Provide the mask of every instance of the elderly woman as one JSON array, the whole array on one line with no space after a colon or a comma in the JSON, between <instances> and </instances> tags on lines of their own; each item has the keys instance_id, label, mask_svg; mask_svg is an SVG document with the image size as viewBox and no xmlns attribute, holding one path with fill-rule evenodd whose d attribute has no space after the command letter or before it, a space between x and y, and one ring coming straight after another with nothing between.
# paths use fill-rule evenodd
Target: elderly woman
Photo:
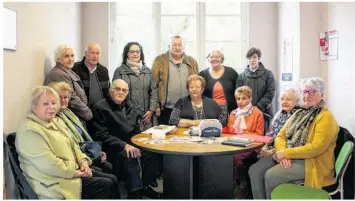
<instances>
[{"instance_id":1,"label":"elderly woman","mask_svg":"<svg viewBox=\"0 0 355 201\"><path fill-rule=\"evenodd\" d=\"M213 50L207 57L211 67L204 70L198 74L203 77L206 81L206 85L204 90L203 95L216 101L216 103L220 106L222 110L227 110L227 114L236 108L236 103L233 94L235 90L235 85L238 75L238 74L233 68L222 65L224 60L224 54L218 50Z\"/></svg>"},{"instance_id":2,"label":"elderly woman","mask_svg":"<svg viewBox=\"0 0 355 201\"><path fill-rule=\"evenodd\" d=\"M79 76L75 72L71 70L74 65L74 52L73 48L67 45L63 44L57 47L54 52L54 58L56 62L55 66L49 73L46 77L45 82L45 86L52 82L56 82L63 81L69 84L74 91L74 92L69 101L69 108L82 120L86 122L90 120L93 116L91 111L87 105L88 101L85 93L83 84Z\"/></svg>"},{"instance_id":3,"label":"elderly woman","mask_svg":"<svg viewBox=\"0 0 355 201\"><path fill-rule=\"evenodd\" d=\"M42 199L108 199L112 198L113 184L111 180L107 178L92 176L92 171L90 167L91 161L89 157L82 153L79 147L73 140L68 128L62 120L56 117L57 111L59 107L59 99L58 95L51 87L41 86L35 88L31 96L31 112L27 117L25 121L20 127L17 133L15 143L19 158L20 166L27 180L38 196Z\"/></svg>"},{"instance_id":4,"label":"elderly woman","mask_svg":"<svg viewBox=\"0 0 355 201\"><path fill-rule=\"evenodd\" d=\"M331 185L335 183L334 172L334 151L339 127L336 120L328 109L323 99L324 95L325 83L321 78L314 77L302 80L301 90L303 98L303 107L295 112L287 121L283 128L279 132L275 140L275 145L276 151L274 155L266 156L260 160L249 169L249 173L254 199L270 199L272 190L279 185L284 183L299 182L304 182L304 185L319 189Z\"/></svg>"},{"instance_id":5,"label":"elderly woman","mask_svg":"<svg viewBox=\"0 0 355 201\"><path fill-rule=\"evenodd\" d=\"M248 51L246 56L248 60L248 66L244 69L246 70L239 75L236 84L236 88L246 85L253 89L252 100L252 104L260 109L262 112L267 113L273 116L272 107L271 109L272 102L276 94L275 81L273 73L269 70L264 67L264 65L260 62L261 54L261 50L254 47Z\"/></svg>"},{"instance_id":6,"label":"elderly woman","mask_svg":"<svg viewBox=\"0 0 355 201\"><path fill-rule=\"evenodd\" d=\"M140 112L143 117L141 125L143 131L144 130L152 126L152 116L158 106L158 93L155 81L153 79L151 70L145 65L144 55L142 46L136 42L129 42L124 48L122 56L122 62L121 66L116 69L114 73L113 80L119 79L123 79L129 86L130 92L129 96L140 108Z\"/></svg>"},{"instance_id":7,"label":"elderly woman","mask_svg":"<svg viewBox=\"0 0 355 201\"><path fill-rule=\"evenodd\" d=\"M222 111L215 101L209 98L202 95L205 86L205 82L204 78L198 75L194 74L194 75L189 76L186 86L189 92L189 96L182 98L176 103L175 107L172 112L169 122L170 125L175 125L179 127L183 127L198 126L202 119L218 119L222 125L225 125L227 114Z\"/></svg>"},{"instance_id":8,"label":"elderly woman","mask_svg":"<svg viewBox=\"0 0 355 201\"><path fill-rule=\"evenodd\" d=\"M296 104L300 101L299 100L298 94L295 89L291 88L288 88L283 91L280 96L281 110L278 111L274 117L271 124L270 129L266 135L275 138L286 122L300 107ZM262 157L275 153L274 142L265 145L261 150L259 157Z\"/></svg>"}]
</instances>

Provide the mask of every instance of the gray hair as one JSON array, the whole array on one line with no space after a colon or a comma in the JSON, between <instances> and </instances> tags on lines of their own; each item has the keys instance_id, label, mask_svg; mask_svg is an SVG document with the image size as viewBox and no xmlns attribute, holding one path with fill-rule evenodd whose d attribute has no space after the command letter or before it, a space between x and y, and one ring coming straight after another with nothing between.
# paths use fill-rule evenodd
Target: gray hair
<instances>
[{"instance_id":1,"label":"gray hair","mask_svg":"<svg viewBox=\"0 0 355 201\"><path fill-rule=\"evenodd\" d=\"M62 56L65 51L69 49L73 49L72 47L66 44L62 44L58 45L54 51L54 59L56 63L58 59Z\"/></svg>"},{"instance_id":2,"label":"gray hair","mask_svg":"<svg viewBox=\"0 0 355 201\"><path fill-rule=\"evenodd\" d=\"M305 87L308 87L313 89L321 93L322 94L324 94L325 88L325 83L323 79L319 77L310 77L312 78L308 78L302 79L301 85L301 89Z\"/></svg>"},{"instance_id":3,"label":"gray hair","mask_svg":"<svg viewBox=\"0 0 355 201\"><path fill-rule=\"evenodd\" d=\"M296 89L292 88L286 88L281 92L281 96L283 93L288 93L292 94L292 95L295 99L297 104L300 99L300 95L298 91Z\"/></svg>"},{"instance_id":4,"label":"gray hair","mask_svg":"<svg viewBox=\"0 0 355 201\"><path fill-rule=\"evenodd\" d=\"M54 95L56 100L56 109L58 112L60 103L59 100L59 96L56 91L52 88L47 86L38 86L34 88L31 95L31 100L30 111L33 111L33 107L37 104L39 99L41 96L41 95L49 93L50 94Z\"/></svg>"},{"instance_id":5,"label":"gray hair","mask_svg":"<svg viewBox=\"0 0 355 201\"><path fill-rule=\"evenodd\" d=\"M213 52L218 52L220 54L221 58L221 63L225 62L224 61L224 55L220 50L214 49L216 50L212 50L207 56L207 59L209 59L212 55Z\"/></svg>"},{"instance_id":6,"label":"gray hair","mask_svg":"<svg viewBox=\"0 0 355 201\"><path fill-rule=\"evenodd\" d=\"M183 39L184 38L179 35L175 35L175 36L170 37L169 46L171 45L174 39L180 39L182 42L182 47L185 47L185 40Z\"/></svg>"},{"instance_id":7,"label":"gray hair","mask_svg":"<svg viewBox=\"0 0 355 201\"><path fill-rule=\"evenodd\" d=\"M129 87L126 81L122 79L117 79L113 81L111 87L112 90L116 85L116 83L121 82L122 82L126 85L128 90L129 90Z\"/></svg>"},{"instance_id":8,"label":"gray hair","mask_svg":"<svg viewBox=\"0 0 355 201\"><path fill-rule=\"evenodd\" d=\"M85 53L89 52L87 51L89 50L93 47L91 46L97 46L101 54L101 47L96 43L91 43L87 45L85 49Z\"/></svg>"}]
</instances>

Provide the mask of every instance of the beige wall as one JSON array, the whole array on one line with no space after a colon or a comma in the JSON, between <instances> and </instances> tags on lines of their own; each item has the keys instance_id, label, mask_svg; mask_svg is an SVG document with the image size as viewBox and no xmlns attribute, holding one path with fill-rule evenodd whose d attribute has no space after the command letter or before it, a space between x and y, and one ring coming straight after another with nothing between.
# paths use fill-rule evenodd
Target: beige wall
<instances>
[{"instance_id":1,"label":"beige wall","mask_svg":"<svg viewBox=\"0 0 355 201\"><path fill-rule=\"evenodd\" d=\"M29 105L31 89L37 85L42 85L44 80L45 73L49 71L52 66L54 66L53 51L58 44L64 43L71 44L77 51L81 46L81 30L80 26L81 16L80 7L79 3L4 3L4 6L16 10L18 15L18 51L10 51L4 50L4 68L3 72L4 82L4 89L3 93L4 101L3 105L4 107L4 133L14 132L25 117L29 109ZM82 54L76 51L76 59L81 58Z\"/></svg>"},{"instance_id":2,"label":"beige wall","mask_svg":"<svg viewBox=\"0 0 355 201\"><path fill-rule=\"evenodd\" d=\"M105 2L99 2L101 3L93 2L87 3L81 3L82 15L81 27L82 37L81 42L82 46L81 50L84 54L85 46L91 42L96 42L100 45L101 49L101 54L100 63L108 68L109 60L109 3Z\"/></svg>"}]
</instances>

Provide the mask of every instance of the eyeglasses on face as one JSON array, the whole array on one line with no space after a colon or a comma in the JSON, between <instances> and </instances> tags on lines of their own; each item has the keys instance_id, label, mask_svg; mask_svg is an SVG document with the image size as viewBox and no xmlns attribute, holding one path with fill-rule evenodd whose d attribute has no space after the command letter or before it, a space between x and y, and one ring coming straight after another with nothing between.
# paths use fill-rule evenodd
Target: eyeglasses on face
<instances>
[{"instance_id":1,"label":"eyeglasses on face","mask_svg":"<svg viewBox=\"0 0 355 201\"><path fill-rule=\"evenodd\" d=\"M115 87L111 89L116 92L120 92L120 91L124 93L127 93L128 91L129 90L125 88Z\"/></svg>"},{"instance_id":2,"label":"eyeglasses on face","mask_svg":"<svg viewBox=\"0 0 355 201\"><path fill-rule=\"evenodd\" d=\"M129 50L128 53L132 54L136 53L139 54L140 52L140 50Z\"/></svg>"},{"instance_id":3,"label":"eyeglasses on face","mask_svg":"<svg viewBox=\"0 0 355 201\"><path fill-rule=\"evenodd\" d=\"M308 94L308 95L312 96L318 91L314 90L301 90L301 93L304 95Z\"/></svg>"}]
</instances>

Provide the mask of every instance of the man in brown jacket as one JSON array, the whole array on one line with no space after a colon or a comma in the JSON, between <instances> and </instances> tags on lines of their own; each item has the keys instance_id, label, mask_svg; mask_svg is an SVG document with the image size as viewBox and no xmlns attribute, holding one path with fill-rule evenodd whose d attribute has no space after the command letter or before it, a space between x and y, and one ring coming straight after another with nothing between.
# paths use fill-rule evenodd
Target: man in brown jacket
<instances>
[{"instance_id":1,"label":"man in brown jacket","mask_svg":"<svg viewBox=\"0 0 355 201\"><path fill-rule=\"evenodd\" d=\"M169 46L169 51L156 57L153 63L152 69L153 77L156 81L158 90L159 98L159 103L160 109L157 110L156 115L159 116L159 124L163 124L168 125L171 113L176 103L179 99L188 95L188 90L186 87L186 82L189 76L193 74L198 74L199 72L197 61L193 57L189 56L184 53L184 47L183 40L181 36L175 36L171 38Z\"/></svg>"}]
</instances>

